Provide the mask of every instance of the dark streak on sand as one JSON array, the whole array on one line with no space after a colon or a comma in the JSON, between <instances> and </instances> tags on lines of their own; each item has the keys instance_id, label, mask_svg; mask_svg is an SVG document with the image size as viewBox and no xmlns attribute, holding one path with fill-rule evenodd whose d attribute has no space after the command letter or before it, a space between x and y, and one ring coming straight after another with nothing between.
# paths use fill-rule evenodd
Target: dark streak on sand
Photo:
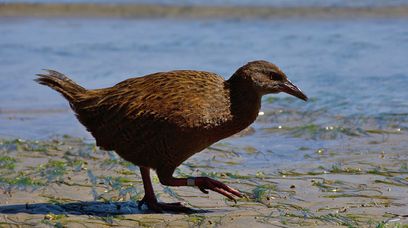
<instances>
[{"instance_id":1,"label":"dark streak on sand","mask_svg":"<svg viewBox=\"0 0 408 228\"><path fill-rule=\"evenodd\" d=\"M408 6L359 7L328 7L306 6L297 7L245 6L186 6L164 5L134 4L108 4L74 3L65 4L55 3L2 3L0 6L0 17L72 17L95 18L99 17L134 18L233 18L300 18L374 18L381 17L389 18L408 17Z\"/></svg>"}]
</instances>

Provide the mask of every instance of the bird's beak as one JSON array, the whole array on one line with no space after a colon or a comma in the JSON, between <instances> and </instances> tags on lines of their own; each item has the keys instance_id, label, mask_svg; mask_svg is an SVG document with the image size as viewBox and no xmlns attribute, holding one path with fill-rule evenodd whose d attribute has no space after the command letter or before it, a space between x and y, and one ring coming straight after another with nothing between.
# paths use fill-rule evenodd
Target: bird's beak
<instances>
[{"instance_id":1,"label":"bird's beak","mask_svg":"<svg viewBox=\"0 0 408 228\"><path fill-rule=\"evenodd\" d=\"M281 85L282 91L283 92L287 93L305 101L309 100L308 99L308 97L296 86L291 82L288 80Z\"/></svg>"}]
</instances>

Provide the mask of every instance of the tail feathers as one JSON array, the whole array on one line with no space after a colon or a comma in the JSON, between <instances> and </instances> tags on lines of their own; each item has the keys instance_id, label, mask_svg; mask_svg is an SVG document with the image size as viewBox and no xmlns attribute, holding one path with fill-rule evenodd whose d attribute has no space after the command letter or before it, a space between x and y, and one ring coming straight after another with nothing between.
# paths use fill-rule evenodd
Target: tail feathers
<instances>
[{"instance_id":1,"label":"tail feathers","mask_svg":"<svg viewBox=\"0 0 408 228\"><path fill-rule=\"evenodd\" d=\"M86 92L86 89L77 84L73 81L63 74L53 70L49 70L45 69L46 73L48 74L37 74L38 78L34 79L34 80L40 84L45 85L57 91L63 95L71 104L76 102L78 98L78 97L85 92Z\"/></svg>"}]
</instances>

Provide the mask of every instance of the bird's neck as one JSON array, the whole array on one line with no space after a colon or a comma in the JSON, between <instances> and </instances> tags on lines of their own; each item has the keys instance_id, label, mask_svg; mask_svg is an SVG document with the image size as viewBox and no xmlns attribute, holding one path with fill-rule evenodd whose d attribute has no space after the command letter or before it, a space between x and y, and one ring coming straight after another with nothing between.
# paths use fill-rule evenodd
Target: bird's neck
<instances>
[{"instance_id":1,"label":"bird's neck","mask_svg":"<svg viewBox=\"0 0 408 228\"><path fill-rule=\"evenodd\" d=\"M226 82L229 86L230 91L231 111L233 118L232 124L237 128L243 129L253 123L258 115L261 105L261 95L253 88L249 82L242 78L233 76L228 80Z\"/></svg>"}]
</instances>

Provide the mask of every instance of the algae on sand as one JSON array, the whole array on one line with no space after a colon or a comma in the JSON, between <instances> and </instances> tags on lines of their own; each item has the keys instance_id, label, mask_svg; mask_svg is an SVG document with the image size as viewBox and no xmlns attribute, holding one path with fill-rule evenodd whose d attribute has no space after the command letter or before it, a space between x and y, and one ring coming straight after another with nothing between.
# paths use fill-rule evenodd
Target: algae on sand
<instances>
[{"instance_id":1,"label":"algae on sand","mask_svg":"<svg viewBox=\"0 0 408 228\"><path fill-rule=\"evenodd\" d=\"M143 195L143 189L140 175L134 166L106 152L94 149L92 145L71 138L57 140L32 142L28 140L17 140L3 141L0 159L0 181L2 190L6 193L1 199L0 213L8 216L0 218L0 224L69 226L81 224L87 226L123 226L137 224L141 226L172 225L211 225L271 224L287 226L312 225L341 225L351 227L374 225L378 227L397 226L406 222L406 215L401 213L408 202L405 195L408 188L407 155L394 150L386 153L349 153L338 148L331 148L320 152L309 147L299 152L312 154L304 162L295 165L256 169L248 167L244 161L239 165L219 166L243 157L231 153L227 156L220 156L213 160L221 152L211 148L200 154L195 156L177 170L176 175L180 176L203 175L212 177L229 184L245 193L245 198L238 200L237 205L229 201L224 201L222 196L212 193L205 195L196 189L188 187L175 188L162 186L157 181L153 184L162 201L184 201L192 207L207 209L192 215L147 215L138 209L135 201L140 200ZM244 152L250 147L234 148L224 145L221 150L235 150L250 156L257 156L250 148L250 153ZM33 144L45 149L34 148Z\"/></svg>"}]
</instances>

